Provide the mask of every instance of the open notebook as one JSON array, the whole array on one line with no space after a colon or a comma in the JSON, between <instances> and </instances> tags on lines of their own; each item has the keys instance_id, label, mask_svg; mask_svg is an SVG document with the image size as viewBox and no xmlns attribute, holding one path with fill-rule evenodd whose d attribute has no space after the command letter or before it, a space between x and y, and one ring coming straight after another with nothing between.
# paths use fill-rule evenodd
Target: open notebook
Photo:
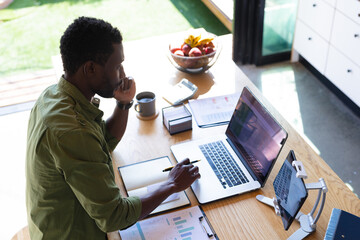
<instances>
[{"instance_id":1,"label":"open notebook","mask_svg":"<svg viewBox=\"0 0 360 240\"><path fill-rule=\"evenodd\" d=\"M168 167L172 166L169 158L167 156L158 158L120 167L118 169L128 195L129 196L144 196L150 192L155 191L158 186L167 180L169 172L163 172L162 170ZM190 205L190 202L184 190L181 192L172 194L160 205L150 214L153 214L172 209L188 205Z\"/></svg>"}]
</instances>

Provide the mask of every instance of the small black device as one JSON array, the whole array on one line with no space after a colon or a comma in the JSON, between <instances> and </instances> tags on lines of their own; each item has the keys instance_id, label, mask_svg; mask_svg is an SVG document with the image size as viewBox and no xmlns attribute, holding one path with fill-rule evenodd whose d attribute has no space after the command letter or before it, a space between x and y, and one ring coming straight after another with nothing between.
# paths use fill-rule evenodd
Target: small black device
<instances>
[{"instance_id":1,"label":"small black device","mask_svg":"<svg viewBox=\"0 0 360 240\"><path fill-rule=\"evenodd\" d=\"M279 172L275 179L273 184L280 212L285 230L289 228L305 201L308 195L306 187L304 182L302 178L296 177L297 171L292 165L292 161L296 161L295 153L291 149Z\"/></svg>"}]
</instances>

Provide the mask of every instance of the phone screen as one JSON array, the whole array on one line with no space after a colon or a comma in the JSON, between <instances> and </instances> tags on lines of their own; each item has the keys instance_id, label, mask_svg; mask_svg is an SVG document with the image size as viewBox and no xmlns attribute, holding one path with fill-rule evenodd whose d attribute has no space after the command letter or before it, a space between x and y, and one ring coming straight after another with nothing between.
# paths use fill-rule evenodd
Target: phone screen
<instances>
[{"instance_id":1,"label":"phone screen","mask_svg":"<svg viewBox=\"0 0 360 240\"><path fill-rule=\"evenodd\" d=\"M306 188L304 182L302 178L297 178L296 175L297 171L292 165L292 161L296 160L294 152L291 150L288 155L275 179L273 184L278 203L279 204L280 212L285 230L289 230L288 229L308 196Z\"/></svg>"},{"instance_id":2,"label":"phone screen","mask_svg":"<svg viewBox=\"0 0 360 240\"><path fill-rule=\"evenodd\" d=\"M173 86L165 92L163 98L172 105L177 105L191 98L196 92L198 88L196 86L186 79L184 79L180 81L180 82Z\"/></svg>"}]
</instances>

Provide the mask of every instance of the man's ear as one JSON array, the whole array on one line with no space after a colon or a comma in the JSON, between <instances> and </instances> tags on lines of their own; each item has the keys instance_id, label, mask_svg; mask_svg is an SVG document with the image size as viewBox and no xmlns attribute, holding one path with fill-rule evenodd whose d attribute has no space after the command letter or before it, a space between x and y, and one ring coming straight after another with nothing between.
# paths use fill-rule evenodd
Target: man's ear
<instances>
[{"instance_id":1,"label":"man's ear","mask_svg":"<svg viewBox=\"0 0 360 240\"><path fill-rule=\"evenodd\" d=\"M83 68L83 72L84 76L90 76L95 74L96 70L96 66L94 62L92 61L88 61L84 63Z\"/></svg>"}]
</instances>

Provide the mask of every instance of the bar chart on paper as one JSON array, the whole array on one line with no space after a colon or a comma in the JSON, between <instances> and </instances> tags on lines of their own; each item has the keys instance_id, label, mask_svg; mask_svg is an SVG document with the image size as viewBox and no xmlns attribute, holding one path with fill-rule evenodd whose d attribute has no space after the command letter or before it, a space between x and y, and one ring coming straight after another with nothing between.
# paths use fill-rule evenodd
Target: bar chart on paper
<instances>
[{"instance_id":1,"label":"bar chart on paper","mask_svg":"<svg viewBox=\"0 0 360 240\"><path fill-rule=\"evenodd\" d=\"M124 240L128 239L135 240L188 240L209 239L209 236L214 235L210 227L206 221L202 221L198 218L204 216L199 207L194 207L178 211L168 214L158 216L143 220L138 222L134 225L126 230L120 231L121 238Z\"/></svg>"}]
</instances>

